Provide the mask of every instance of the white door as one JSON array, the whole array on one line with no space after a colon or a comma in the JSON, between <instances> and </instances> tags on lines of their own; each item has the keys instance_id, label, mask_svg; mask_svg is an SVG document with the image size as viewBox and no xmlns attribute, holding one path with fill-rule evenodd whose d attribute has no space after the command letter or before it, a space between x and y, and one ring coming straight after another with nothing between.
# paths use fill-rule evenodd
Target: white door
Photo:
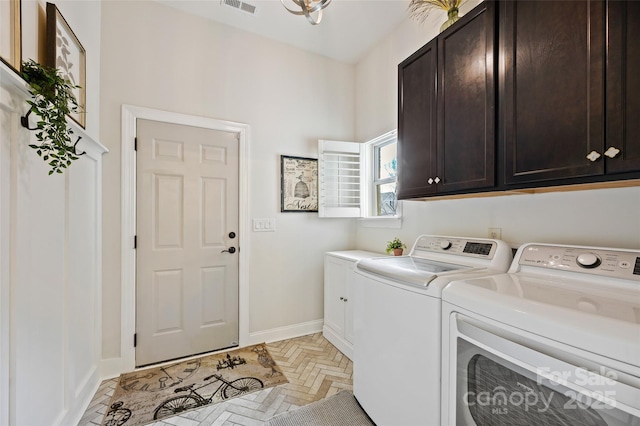
<instances>
[{"instance_id":1,"label":"white door","mask_svg":"<svg viewBox=\"0 0 640 426\"><path fill-rule=\"evenodd\" d=\"M228 132L139 119L137 123L137 203L136 352L136 366L140 366L233 346L238 344L238 192L238 134Z\"/></svg>"}]
</instances>

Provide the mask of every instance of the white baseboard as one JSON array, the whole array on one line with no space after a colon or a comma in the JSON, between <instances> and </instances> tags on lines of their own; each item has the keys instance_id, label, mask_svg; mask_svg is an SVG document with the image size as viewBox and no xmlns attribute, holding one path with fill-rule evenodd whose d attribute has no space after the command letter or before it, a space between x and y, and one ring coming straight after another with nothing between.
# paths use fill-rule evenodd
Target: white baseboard
<instances>
[{"instance_id":1,"label":"white baseboard","mask_svg":"<svg viewBox=\"0 0 640 426\"><path fill-rule=\"evenodd\" d=\"M255 332L249 334L249 345L265 342L267 343L271 342L284 340L320 332L322 331L324 321L321 319L312 321L267 330Z\"/></svg>"},{"instance_id":2,"label":"white baseboard","mask_svg":"<svg viewBox=\"0 0 640 426\"><path fill-rule=\"evenodd\" d=\"M116 358L103 359L101 362L101 374L102 380L110 379L117 377L122 373L127 371L128 367L126 365L124 357Z\"/></svg>"},{"instance_id":3,"label":"white baseboard","mask_svg":"<svg viewBox=\"0 0 640 426\"><path fill-rule=\"evenodd\" d=\"M79 424L86 410L93 398L101 382L98 369L95 367L83 385L78 390L72 405L69 410L65 412L60 420L55 422L54 424L61 425L68 425Z\"/></svg>"},{"instance_id":4,"label":"white baseboard","mask_svg":"<svg viewBox=\"0 0 640 426\"><path fill-rule=\"evenodd\" d=\"M266 342L266 343L289 339L315 333L321 332L323 327L323 319L312 321L266 330L250 333L248 340L248 345L256 344ZM122 373L130 369L126 364L124 357L116 358L103 359L101 362L101 379L104 380L117 377Z\"/></svg>"}]
</instances>

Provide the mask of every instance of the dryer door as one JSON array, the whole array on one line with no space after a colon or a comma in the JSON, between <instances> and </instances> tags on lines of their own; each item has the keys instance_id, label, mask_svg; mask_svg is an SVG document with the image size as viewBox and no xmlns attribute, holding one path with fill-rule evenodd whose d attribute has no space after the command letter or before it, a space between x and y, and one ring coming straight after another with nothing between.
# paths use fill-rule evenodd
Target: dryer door
<instances>
[{"instance_id":1,"label":"dryer door","mask_svg":"<svg viewBox=\"0 0 640 426\"><path fill-rule=\"evenodd\" d=\"M576 353L565 352L554 342L541 343L539 338L527 342L525 334L481 322L455 312L450 318L450 327L452 364L449 370L450 396L457 403L449 405L449 424L486 426L531 425L541 424L557 426L574 425L603 426L640 426L640 378L616 371L592 359L584 358Z\"/></svg>"}]
</instances>

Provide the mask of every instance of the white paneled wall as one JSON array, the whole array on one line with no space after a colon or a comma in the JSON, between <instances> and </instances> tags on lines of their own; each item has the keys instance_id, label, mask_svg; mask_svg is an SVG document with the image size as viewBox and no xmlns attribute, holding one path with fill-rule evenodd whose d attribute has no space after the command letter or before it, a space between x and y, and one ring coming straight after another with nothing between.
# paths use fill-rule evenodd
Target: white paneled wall
<instances>
[{"instance_id":1,"label":"white paneled wall","mask_svg":"<svg viewBox=\"0 0 640 426\"><path fill-rule=\"evenodd\" d=\"M4 65L0 64L0 317L0 425L31 425L76 424L100 382L101 324L101 158L106 149L73 123L74 137L83 136L78 148L87 152L63 174L48 176L48 167L27 144L36 142L34 133L20 126L20 118L28 109L26 84Z\"/></svg>"}]
</instances>

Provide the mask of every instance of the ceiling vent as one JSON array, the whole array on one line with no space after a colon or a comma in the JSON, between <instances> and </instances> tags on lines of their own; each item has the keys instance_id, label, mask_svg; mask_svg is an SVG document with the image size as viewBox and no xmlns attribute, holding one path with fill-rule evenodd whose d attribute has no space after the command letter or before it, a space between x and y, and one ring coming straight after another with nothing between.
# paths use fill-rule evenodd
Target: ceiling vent
<instances>
[{"instance_id":1,"label":"ceiling vent","mask_svg":"<svg viewBox=\"0 0 640 426\"><path fill-rule=\"evenodd\" d=\"M221 0L221 4L223 4L234 8L253 15L253 13L254 15L256 10L256 6L239 0Z\"/></svg>"}]
</instances>

